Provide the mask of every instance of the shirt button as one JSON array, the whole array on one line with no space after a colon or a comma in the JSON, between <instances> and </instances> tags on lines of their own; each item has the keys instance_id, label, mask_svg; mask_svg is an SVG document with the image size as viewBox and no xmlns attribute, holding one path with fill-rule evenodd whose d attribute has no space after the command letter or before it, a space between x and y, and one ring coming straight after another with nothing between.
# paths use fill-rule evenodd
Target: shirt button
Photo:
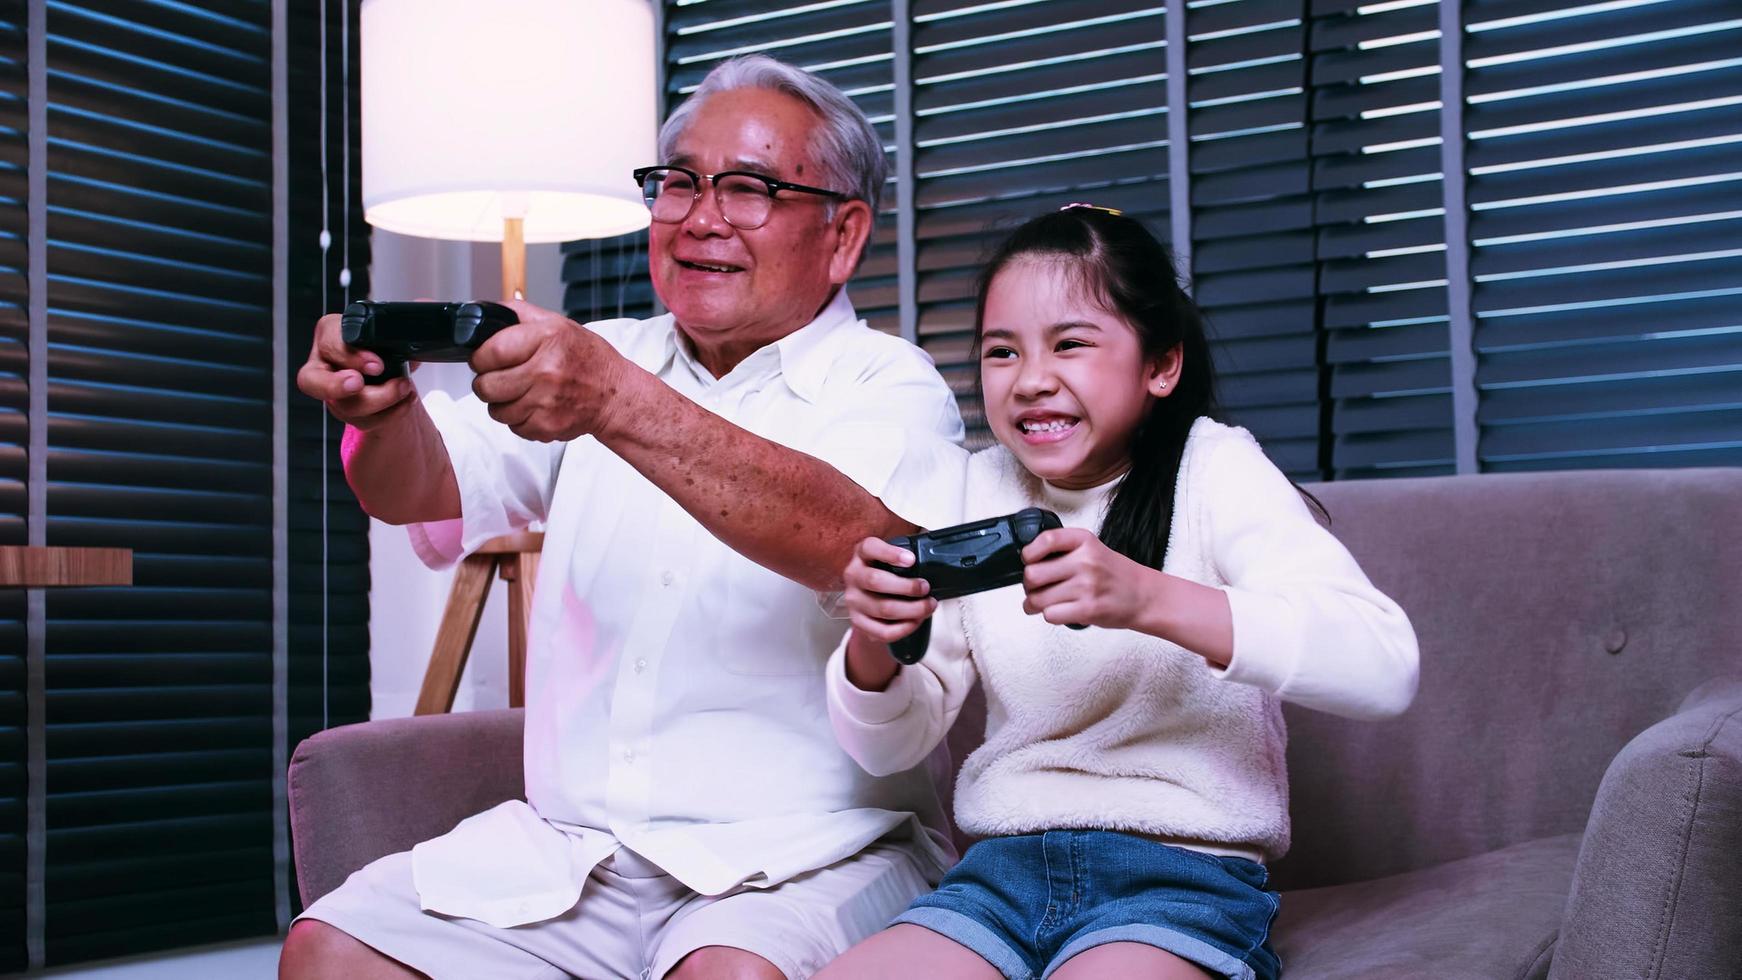
<instances>
[{"instance_id":1,"label":"shirt button","mask_svg":"<svg viewBox=\"0 0 1742 980\"><path fill-rule=\"evenodd\" d=\"M631 749L625 749L622 755L624 762L632 764L635 758L635 752Z\"/></svg>"},{"instance_id":2,"label":"shirt button","mask_svg":"<svg viewBox=\"0 0 1742 980\"><path fill-rule=\"evenodd\" d=\"M634 664L634 670L637 674L643 672L647 666L647 661L643 658L638 658Z\"/></svg>"},{"instance_id":3,"label":"shirt button","mask_svg":"<svg viewBox=\"0 0 1742 980\"><path fill-rule=\"evenodd\" d=\"M675 575L671 570L667 570L661 573L661 581L664 586L671 586L675 580Z\"/></svg>"}]
</instances>

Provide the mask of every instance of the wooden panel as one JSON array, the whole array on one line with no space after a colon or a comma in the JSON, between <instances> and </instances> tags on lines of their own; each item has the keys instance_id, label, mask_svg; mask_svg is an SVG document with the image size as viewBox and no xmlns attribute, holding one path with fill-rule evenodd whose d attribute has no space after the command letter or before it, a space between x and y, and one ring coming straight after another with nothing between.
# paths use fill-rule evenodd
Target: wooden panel
<instances>
[{"instance_id":1,"label":"wooden panel","mask_svg":"<svg viewBox=\"0 0 1742 980\"><path fill-rule=\"evenodd\" d=\"M132 550L124 548L0 546L0 586L13 587L101 586L112 585L123 586L132 584Z\"/></svg>"}]
</instances>

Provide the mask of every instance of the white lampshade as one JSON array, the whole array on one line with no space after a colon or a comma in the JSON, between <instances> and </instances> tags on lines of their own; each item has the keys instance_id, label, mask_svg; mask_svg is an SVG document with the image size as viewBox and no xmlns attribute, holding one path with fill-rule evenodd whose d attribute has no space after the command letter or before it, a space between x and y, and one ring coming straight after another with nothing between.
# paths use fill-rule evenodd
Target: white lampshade
<instances>
[{"instance_id":1,"label":"white lampshade","mask_svg":"<svg viewBox=\"0 0 1742 980\"><path fill-rule=\"evenodd\" d=\"M506 217L523 217L526 242L555 242L620 234L648 226L650 217L630 174L634 168L655 163L655 44L653 14L648 0L364 0L360 14L362 171L365 218L373 226L418 237L500 242Z\"/></svg>"}]
</instances>

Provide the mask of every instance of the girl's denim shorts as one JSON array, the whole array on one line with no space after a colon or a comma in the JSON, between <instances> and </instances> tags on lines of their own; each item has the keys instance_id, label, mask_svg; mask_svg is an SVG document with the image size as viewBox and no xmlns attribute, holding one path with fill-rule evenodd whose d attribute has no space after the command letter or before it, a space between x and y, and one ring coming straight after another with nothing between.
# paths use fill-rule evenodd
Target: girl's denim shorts
<instances>
[{"instance_id":1,"label":"girl's denim shorts","mask_svg":"<svg viewBox=\"0 0 1742 980\"><path fill-rule=\"evenodd\" d=\"M1213 856L1117 832L1065 830L994 838L975 843L932 893L921 896L894 922L917 924L970 948L1012 980L1044 978L1078 952L1109 942L1138 942L1173 953L1216 976L1246 980L1275 980L1281 967L1267 940L1280 901L1262 865L1246 859Z\"/></svg>"}]
</instances>

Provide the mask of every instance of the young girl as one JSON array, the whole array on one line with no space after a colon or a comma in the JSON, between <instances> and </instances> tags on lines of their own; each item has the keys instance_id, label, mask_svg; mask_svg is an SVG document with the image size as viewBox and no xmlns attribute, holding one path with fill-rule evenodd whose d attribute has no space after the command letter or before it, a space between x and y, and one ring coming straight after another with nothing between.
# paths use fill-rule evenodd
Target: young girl
<instances>
[{"instance_id":1,"label":"young girl","mask_svg":"<svg viewBox=\"0 0 1742 980\"><path fill-rule=\"evenodd\" d=\"M971 457L964 490L964 521L1044 506L1063 520L1024 549L1024 583L942 604L925 597L926 584L877 569L873 563L911 565L910 553L870 537L844 572L852 629L827 668L832 720L844 748L874 775L919 765L946 734L973 685L984 684L988 712L985 742L962 765L954 805L962 830L981 838L934 891L826 970L826 977L1277 977L1268 935L1278 904L1263 863L1281 856L1290 841L1281 699L1364 719L1398 714L1412 701L1417 677L1417 643L1407 618L1365 575L1245 430L1215 422L1211 362L1201 315L1177 284L1168 252L1134 219L1076 204L1023 225L998 250L980 280L976 326L985 412L999 444ZM887 645L937 613L928 654L915 666L899 667Z\"/></svg>"}]
</instances>

